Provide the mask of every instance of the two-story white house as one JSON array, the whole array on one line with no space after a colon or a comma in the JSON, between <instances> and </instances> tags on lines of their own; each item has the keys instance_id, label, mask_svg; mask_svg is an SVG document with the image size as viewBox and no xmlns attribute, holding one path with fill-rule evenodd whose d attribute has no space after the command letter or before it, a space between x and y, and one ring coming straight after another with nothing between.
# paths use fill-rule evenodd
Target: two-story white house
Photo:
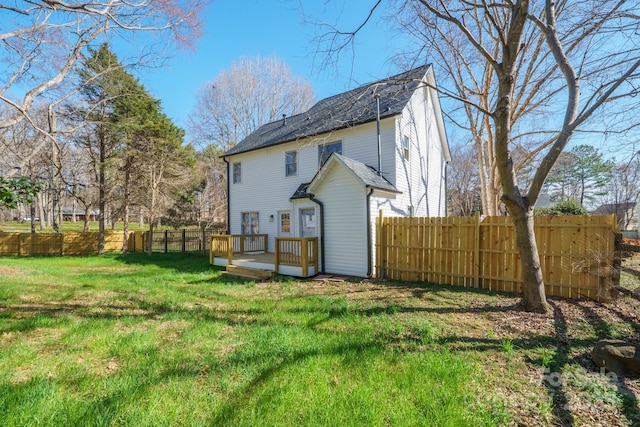
<instances>
[{"instance_id":1,"label":"two-story white house","mask_svg":"<svg viewBox=\"0 0 640 427\"><path fill-rule=\"evenodd\" d=\"M385 216L446 216L446 167L451 158L432 67L427 65L319 101L306 112L263 125L223 155L228 165L229 192L228 211L229 230L231 234L267 234L268 250L273 253L275 237L318 237L319 246L319 272L366 277L374 272L375 221L381 210Z\"/></svg>"}]
</instances>

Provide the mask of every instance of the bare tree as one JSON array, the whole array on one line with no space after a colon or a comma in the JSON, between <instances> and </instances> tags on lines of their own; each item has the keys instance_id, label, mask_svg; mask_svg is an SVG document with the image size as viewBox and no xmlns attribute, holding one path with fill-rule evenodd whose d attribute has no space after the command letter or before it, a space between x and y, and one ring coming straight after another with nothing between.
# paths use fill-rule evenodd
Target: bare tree
<instances>
[{"instance_id":1,"label":"bare tree","mask_svg":"<svg viewBox=\"0 0 640 427\"><path fill-rule=\"evenodd\" d=\"M640 44L637 34L640 22L635 3L615 0L582 1L552 0L534 3L527 0L509 1L491 1L399 0L392 3L403 13L416 18L425 43L424 50L438 63L437 45L450 50L450 59L459 63L461 68L469 71L464 75L444 82L444 92L478 118L477 123L488 123L481 127L483 144L490 130L492 148L489 152L491 164L500 180L501 200L513 220L522 267L523 287L522 307L527 311L549 311L533 227L533 210L549 172L573 136L580 131L592 131L591 126L602 126L602 121L598 115L604 111L625 111L633 104L639 86ZM528 186L519 181L516 149L525 143L527 153L535 159L535 169ZM474 82L468 90L471 95L480 92L488 94L488 98L461 96L457 83L469 79ZM599 130L629 129L629 123L607 123L612 128Z\"/></svg>"},{"instance_id":2,"label":"bare tree","mask_svg":"<svg viewBox=\"0 0 640 427\"><path fill-rule=\"evenodd\" d=\"M189 129L192 135L191 141L203 147L212 144L226 150L234 145L263 124L273 121L285 114L290 115L307 110L314 103L314 94L310 83L305 79L294 76L290 67L276 57L240 58L239 59L200 89L196 96L196 107L191 114Z\"/></svg>"},{"instance_id":3,"label":"bare tree","mask_svg":"<svg viewBox=\"0 0 640 427\"><path fill-rule=\"evenodd\" d=\"M622 230L628 230L631 225L634 211L637 205L640 201L640 152L637 152L630 160L617 164L613 170L612 177L607 186L606 196L602 199L603 203L608 204L608 213L614 213L617 215L618 227Z\"/></svg>"},{"instance_id":4,"label":"bare tree","mask_svg":"<svg viewBox=\"0 0 640 427\"><path fill-rule=\"evenodd\" d=\"M277 57L257 58L242 58L233 64L200 89L196 96L196 106L190 116L189 122L190 140L192 144L202 148L202 158L210 161L205 171L206 182L201 201L210 213L210 223L220 224L221 220L226 221L227 203L226 193L227 185L226 166L219 156L260 126L277 119L284 115L288 116L305 111L313 105L315 97L310 83L305 79L294 76L292 70Z\"/></svg>"},{"instance_id":5,"label":"bare tree","mask_svg":"<svg viewBox=\"0 0 640 427\"><path fill-rule=\"evenodd\" d=\"M139 32L155 33L162 37L170 33L180 45L189 46L198 37L200 25L199 14L202 7L209 0L143 0L132 2L125 0L66 1L60 0L32 1L20 0L0 5L4 25L0 31L0 58L4 72L0 74L0 105L4 113L0 118L0 130L26 119L41 133L50 136L50 130L33 119L33 110L39 100L45 99L54 106L66 98L73 90L65 87L64 82L88 45L101 37L130 37ZM48 141L44 141L33 152L34 156ZM143 42L144 46L150 46L153 40ZM31 159L25 158L23 165Z\"/></svg>"},{"instance_id":6,"label":"bare tree","mask_svg":"<svg viewBox=\"0 0 640 427\"><path fill-rule=\"evenodd\" d=\"M464 146L460 146L452 148L452 161L448 167L447 186L449 215L456 216L468 216L472 215L481 208L480 191L480 186L477 162L474 147Z\"/></svg>"}]
</instances>

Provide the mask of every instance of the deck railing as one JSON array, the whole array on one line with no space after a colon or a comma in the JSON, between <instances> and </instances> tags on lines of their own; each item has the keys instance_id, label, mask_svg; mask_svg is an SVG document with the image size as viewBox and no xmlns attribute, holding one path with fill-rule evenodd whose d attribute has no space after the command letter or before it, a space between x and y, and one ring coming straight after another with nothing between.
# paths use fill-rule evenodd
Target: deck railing
<instances>
[{"instance_id":1,"label":"deck railing","mask_svg":"<svg viewBox=\"0 0 640 427\"><path fill-rule=\"evenodd\" d=\"M279 272L279 265L300 266L302 277L308 277L309 273L310 267L314 267L314 274L318 273L318 237L304 238L292 238L276 237L275 242L274 271ZM255 234L253 235L212 235L210 246L210 262L214 264L214 257L227 259L228 265L232 265L234 254L241 254L260 252L267 252L268 246L268 234Z\"/></svg>"},{"instance_id":2,"label":"deck railing","mask_svg":"<svg viewBox=\"0 0 640 427\"><path fill-rule=\"evenodd\" d=\"M318 237L304 238L291 238L275 237L275 271L277 272L280 264L285 265L300 266L302 271L302 276L305 277L309 276L309 267L313 265L315 274L318 273Z\"/></svg>"},{"instance_id":3,"label":"deck railing","mask_svg":"<svg viewBox=\"0 0 640 427\"><path fill-rule=\"evenodd\" d=\"M211 235L210 260L213 264L213 257L227 258L229 266L232 264L233 254L243 254L253 252L267 252L268 246L268 234L233 234L229 235Z\"/></svg>"}]
</instances>

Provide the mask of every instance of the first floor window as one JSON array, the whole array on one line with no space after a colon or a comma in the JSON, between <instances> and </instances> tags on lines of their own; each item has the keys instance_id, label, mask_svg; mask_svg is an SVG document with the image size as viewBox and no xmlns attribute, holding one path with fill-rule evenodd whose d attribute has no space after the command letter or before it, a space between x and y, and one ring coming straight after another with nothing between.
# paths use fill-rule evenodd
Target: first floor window
<instances>
[{"instance_id":1,"label":"first floor window","mask_svg":"<svg viewBox=\"0 0 640 427\"><path fill-rule=\"evenodd\" d=\"M238 162L237 163L233 163L233 183L241 183L241 176L242 178L241 171L241 164L242 163Z\"/></svg>"},{"instance_id":2,"label":"first floor window","mask_svg":"<svg viewBox=\"0 0 640 427\"><path fill-rule=\"evenodd\" d=\"M285 153L285 175L288 176L293 176L297 174L297 152L295 151L290 151Z\"/></svg>"},{"instance_id":3,"label":"first floor window","mask_svg":"<svg viewBox=\"0 0 640 427\"><path fill-rule=\"evenodd\" d=\"M241 234L259 234L259 212L241 212L241 219L242 220L241 227Z\"/></svg>"}]
</instances>

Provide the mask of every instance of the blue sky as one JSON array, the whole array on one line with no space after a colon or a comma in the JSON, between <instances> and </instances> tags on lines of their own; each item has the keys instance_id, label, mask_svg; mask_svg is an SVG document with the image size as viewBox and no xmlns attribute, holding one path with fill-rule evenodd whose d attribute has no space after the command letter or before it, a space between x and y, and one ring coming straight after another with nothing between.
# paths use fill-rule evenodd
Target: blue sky
<instances>
[{"instance_id":1,"label":"blue sky","mask_svg":"<svg viewBox=\"0 0 640 427\"><path fill-rule=\"evenodd\" d=\"M354 56L344 55L336 66L322 67L322 61L326 58L321 54L314 55L318 46L313 38L323 31L316 25L304 21L299 0L215 0L208 8L204 18L204 34L196 45L196 52L186 51L180 52L161 68L140 70L139 75L141 81L151 93L162 101L164 110L180 127L187 128L187 118L195 103L195 93L234 61L244 56L248 57L276 55L292 68L294 74L310 81L318 99L342 92L358 85L385 77L398 71L391 61L395 51L402 44L402 40L393 37L380 18L385 11L378 12L363 30L354 47ZM348 0L326 3L322 0L304 1L304 14L316 19L334 23L338 20L341 28L352 29L366 16L373 2L369 0Z\"/></svg>"}]
</instances>

